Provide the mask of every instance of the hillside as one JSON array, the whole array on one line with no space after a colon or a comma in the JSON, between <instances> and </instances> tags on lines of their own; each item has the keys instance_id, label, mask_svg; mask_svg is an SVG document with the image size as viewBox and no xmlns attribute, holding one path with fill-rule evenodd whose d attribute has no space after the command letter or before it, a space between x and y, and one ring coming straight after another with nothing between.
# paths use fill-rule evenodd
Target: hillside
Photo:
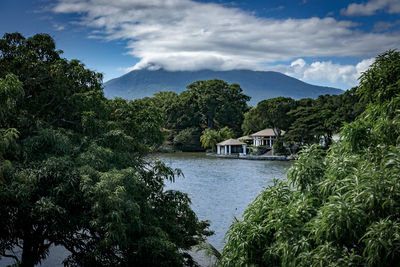
<instances>
[{"instance_id":1,"label":"hillside","mask_svg":"<svg viewBox=\"0 0 400 267\"><path fill-rule=\"evenodd\" d=\"M281 96L291 97L295 99L306 98L315 98L322 94L340 94L344 91L335 88L312 85L301 81L278 72L268 71L235 70L227 71L214 71L210 70L192 71L181 71L171 72L160 69L155 71L145 70L134 70L118 78L110 80L104 84L105 90L105 95L110 98L118 96L126 99L141 98L147 96L151 96L155 93L161 91L174 91L178 93L184 90L186 86L195 81L200 80L221 79L230 83L238 83L246 94L251 96L250 105L256 105L260 100Z\"/></svg>"}]
</instances>

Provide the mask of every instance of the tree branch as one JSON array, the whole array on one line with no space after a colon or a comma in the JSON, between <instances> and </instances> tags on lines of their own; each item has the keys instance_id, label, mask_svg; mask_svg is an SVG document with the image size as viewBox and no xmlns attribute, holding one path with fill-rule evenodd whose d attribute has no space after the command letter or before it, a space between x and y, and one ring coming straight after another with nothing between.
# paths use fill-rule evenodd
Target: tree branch
<instances>
[{"instance_id":1,"label":"tree branch","mask_svg":"<svg viewBox=\"0 0 400 267\"><path fill-rule=\"evenodd\" d=\"M68 123L74 125L79 125L79 121L70 121L63 119L60 120L63 122Z\"/></svg>"},{"instance_id":2,"label":"tree branch","mask_svg":"<svg viewBox=\"0 0 400 267\"><path fill-rule=\"evenodd\" d=\"M74 125L78 125L80 124L79 121L71 121L63 119L58 119L54 120L50 122L49 121L49 125L54 125L55 123L60 121L61 122L62 122Z\"/></svg>"},{"instance_id":3,"label":"tree branch","mask_svg":"<svg viewBox=\"0 0 400 267\"><path fill-rule=\"evenodd\" d=\"M15 262L19 262L19 258L17 256L3 253L0 253L0 255L4 257L13 258L15 260L17 261Z\"/></svg>"}]
</instances>

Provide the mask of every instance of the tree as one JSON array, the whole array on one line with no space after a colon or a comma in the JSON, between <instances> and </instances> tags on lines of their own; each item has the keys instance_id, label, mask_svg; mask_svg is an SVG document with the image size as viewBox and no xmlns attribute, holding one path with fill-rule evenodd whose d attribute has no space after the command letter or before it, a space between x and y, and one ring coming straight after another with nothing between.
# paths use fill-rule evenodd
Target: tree
<instances>
[{"instance_id":1,"label":"tree","mask_svg":"<svg viewBox=\"0 0 400 267\"><path fill-rule=\"evenodd\" d=\"M248 96L243 94L242 90L238 84L232 84L230 85L224 81L215 79L214 80L204 81L197 81L189 85L188 86L188 93L192 95L195 100L200 111L203 116L203 120L207 127L211 129L215 129L215 123L217 123L220 127L227 126L240 132L240 126L243 120L243 114L247 108L246 102L250 100Z\"/></svg>"},{"instance_id":2,"label":"tree","mask_svg":"<svg viewBox=\"0 0 400 267\"><path fill-rule=\"evenodd\" d=\"M55 50L55 44L51 37L45 34L39 34L27 39L17 33L4 35L0 42L0 215L0 257L13 257L22 266L34 266L47 257L51 245L62 245L72 253L65 263L74 266L175 266L190 265L193 261L187 250L203 241L211 232L207 230L208 222L199 221L190 207L190 200L186 194L164 189L164 180L173 180L180 175L180 171L170 169L160 162L147 161L145 157L152 147L162 141L163 137L160 129L164 117L154 107L154 103L145 99L130 101L120 99L108 100L103 95L101 74L90 71L79 61L61 58L61 51ZM16 247L22 250L21 258L12 252Z\"/></svg>"},{"instance_id":3,"label":"tree","mask_svg":"<svg viewBox=\"0 0 400 267\"><path fill-rule=\"evenodd\" d=\"M266 123L263 118L259 113L259 110L255 107L251 107L249 111L244 114L244 119L241 127L242 127L243 134L247 135L253 133L257 132L265 128Z\"/></svg>"},{"instance_id":4,"label":"tree","mask_svg":"<svg viewBox=\"0 0 400 267\"><path fill-rule=\"evenodd\" d=\"M276 181L259 195L244 213L243 220L235 220L227 234L227 243L223 250L221 265L291 266L396 266L400 258L400 191L396 189L400 187L400 119L398 112L400 105L400 73L396 71L400 68L400 55L396 52L390 51L380 56L361 79L357 92L362 101L370 100L366 109L355 121L345 125L341 132L342 140L332 145L329 151L322 150L316 145L304 149L299 158L288 171L288 180ZM375 77L392 77L383 82ZM373 87L377 91L369 91ZM378 96L374 99L370 94Z\"/></svg>"},{"instance_id":5,"label":"tree","mask_svg":"<svg viewBox=\"0 0 400 267\"><path fill-rule=\"evenodd\" d=\"M291 124L292 120L291 115L290 117L287 113L294 107L295 101L291 98L282 97L272 98L273 99L264 100L258 103L256 108L261 117L263 118L265 123L265 127L271 127L278 139L280 138L283 130L287 130Z\"/></svg>"},{"instance_id":6,"label":"tree","mask_svg":"<svg viewBox=\"0 0 400 267\"><path fill-rule=\"evenodd\" d=\"M338 133L344 124L352 121L365 109L365 105L359 102L359 97L356 96L356 89L352 89L341 95L322 95L315 99L303 99L296 102L296 107L287 113L293 118L293 120L288 131L285 135L285 139L289 141L296 141L305 144L319 143L323 139L326 147L330 146L332 142L332 138L333 134Z\"/></svg>"},{"instance_id":7,"label":"tree","mask_svg":"<svg viewBox=\"0 0 400 267\"><path fill-rule=\"evenodd\" d=\"M216 144L224 140L231 139L229 138L234 138L234 133L231 128L226 127L224 127L218 131L209 129L204 130L200 138L201 143L203 148L210 148L211 146L212 151L215 152Z\"/></svg>"},{"instance_id":8,"label":"tree","mask_svg":"<svg viewBox=\"0 0 400 267\"><path fill-rule=\"evenodd\" d=\"M201 149L201 145L200 141L201 131L198 127L191 127L180 131L174 138L174 145L179 149L183 151L200 151Z\"/></svg>"},{"instance_id":9,"label":"tree","mask_svg":"<svg viewBox=\"0 0 400 267\"><path fill-rule=\"evenodd\" d=\"M289 115L293 117L294 119L288 131L285 135L285 139L289 141L294 141L299 142L302 144L309 144L318 143L320 137L316 130L320 126L321 122L318 116L319 110L316 106L301 106L291 111L290 110Z\"/></svg>"},{"instance_id":10,"label":"tree","mask_svg":"<svg viewBox=\"0 0 400 267\"><path fill-rule=\"evenodd\" d=\"M200 137L200 141L202 145L203 148L211 148L214 153L216 144L220 142L220 136L218 132L218 131L207 128L208 129L205 129Z\"/></svg>"},{"instance_id":11,"label":"tree","mask_svg":"<svg viewBox=\"0 0 400 267\"><path fill-rule=\"evenodd\" d=\"M163 118L163 125L167 128L178 128L173 124L175 123L173 115L175 115L175 108L179 100L179 96L176 92L168 91L160 91L162 92L155 93L153 97L149 99L154 105L154 108L157 109L162 114Z\"/></svg>"},{"instance_id":12,"label":"tree","mask_svg":"<svg viewBox=\"0 0 400 267\"><path fill-rule=\"evenodd\" d=\"M178 95L171 92L162 92L157 94L150 100L156 105L156 110L160 111L165 121L163 125L165 128L170 130L169 133L175 133L173 140L174 146L181 150L190 151L197 151L202 150L201 144L199 140L200 134L207 128L217 131L227 126L234 131L235 135L241 135L241 126L243 119L243 114L248 108L246 103L250 98L243 93L239 85L235 84L229 84L224 81L215 79L207 81L197 81L189 85L186 90Z\"/></svg>"},{"instance_id":13,"label":"tree","mask_svg":"<svg viewBox=\"0 0 400 267\"><path fill-rule=\"evenodd\" d=\"M358 93L364 103L382 103L387 101L391 99L397 95L399 88L398 78L400 74L400 52L396 50L389 50L376 58L370 69L364 72L359 78L360 82Z\"/></svg>"}]
</instances>

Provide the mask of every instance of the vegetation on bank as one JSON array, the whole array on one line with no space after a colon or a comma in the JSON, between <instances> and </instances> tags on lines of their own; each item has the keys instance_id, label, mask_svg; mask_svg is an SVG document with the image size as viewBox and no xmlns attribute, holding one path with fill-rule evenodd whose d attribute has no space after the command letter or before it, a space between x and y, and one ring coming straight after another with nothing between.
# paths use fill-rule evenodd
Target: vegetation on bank
<instances>
[{"instance_id":1,"label":"vegetation on bank","mask_svg":"<svg viewBox=\"0 0 400 267\"><path fill-rule=\"evenodd\" d=\"M156 94L151 98L144 98L144 100L154 103L154 105L163 115L163 126L166 130L166 141L171 144L175 149L185 151L199 151L204 150L200 141L200 137L206 129L218 131L226 127L236 135L241 134L241 126L244 114L248 108L246 102L251 98L241 92L243 91L238 84L229 84L224 81L215 79L207 81L198 81L188 85L186 90L179 94L172 92L160 92Z\"/></svg>"},{"instance_id":2,"label":"vegetation on bank","mask_svg":"<svg viewBox=\"0 0 400 267\"><path fill-rule=\"evenodd\" d=\"M285 97L281 97L264 100L258 103L256 107L252 107L244 116L242 127L244 134L254 133L267 127L274 129L276 135L280 140L289 143L297 143L303 145L310 145L316 143L320 143L321 140L326 140L326 147L331 144L333 135L339 132L340 128L346 123L352 122L365 108L365 103L359 101L359 96L354 92L358 89L354 88L341 95L322 95L315 99L308 98L297 100ZM282 131L286 134L282 137Z\"/></svg>"},{"instance_id":3,"label":"vegetation on bank","mask_svg":"<svg viewBox=\"0 0 400 267\"><path fill-rule=\"evenodd\" d=\"M224 127L219 130L212 130L208 128L204 130L200 138L201 143L203 148L211 148L211 152L215 152L216 148L216 146L218 143L228 139L234 138L235 136L234 132L229 128L228 127Z\"/></svg>"},{"instance_id":4,"label":"vegetation on bank","mask_svg":"<svg viewBox=\"0 0 400 267\"><path fill-rule=\"evenodd\" d=\"M360 99L360 104L367 103L365 111L352 122L345 125L340 132L342 139L331 146L328 152L313 145L304 150L288 172L287 180L276 181L265 189L244 212L243 220L236 220L231 226L226 236L227 243L223 250L221 262L222 266L396 266L400 260L400 54L396 51L389 51L377 57L375 62L360 78L360 85L349 93Z\"/></svg>"},{"instance_id":5,"label":"vegetation on bank","mask_svg":"<svg viewBox=\"0 0 400 267\"><path fill-rule=\"evenodd\" d=\"M106 99L103 95L101 74L89 70L77 60L69 61L61 57L52 38L45 34L38 34L28 39L17 33L3 35L0 43L0 257L13 257L19 266L34 266L46 258L52 245L63 245L71 254L64 263L69 266L173 266L194 265L193 259L187 252L191 247L200 244L210 233L207 221L199 221L190 207L190 199L185 193L163 189L165 180L173 181L180 172L169 168L160 162L147 162L144 158L153 147L163 141L161 129L163 121L162 115L151 101L141 100ZM22 256L13 252L22 250Z\"/></svg>"},{"instance_id":6,"label":"vegetation on bank","mask_svg":"<svg viewBox=\"0 0 400 267\"><path fill-rule=\"evenodd\" d=\"M162 125L164 129L165 141L160 150L200 151L206 149L215 150L215 144L224 140L254 133L266 128L272 128L278 138L276 145L276 151L284 151L283 143L304 145L318 143L323 139L327 147L331 144L333 134L337 133L344 124L353 121L365 108L365 102L359 101L359 97L356 93L356 87L340 95L322 95L315 99L310 98L297 100L285 97L279 97L261 101L254 107L248 107L246 103L250 98L243 93L239 85L235 84L229 84L220 80L211 80L207 81L198 81L189 85L180 95L173 92L159 92L151 98L145 98L141 101L152 103L152 107L156 108L155 112L160 113L163 120ZM224 134L228 131L234 134Z\"/></svg>"}]
</instances>

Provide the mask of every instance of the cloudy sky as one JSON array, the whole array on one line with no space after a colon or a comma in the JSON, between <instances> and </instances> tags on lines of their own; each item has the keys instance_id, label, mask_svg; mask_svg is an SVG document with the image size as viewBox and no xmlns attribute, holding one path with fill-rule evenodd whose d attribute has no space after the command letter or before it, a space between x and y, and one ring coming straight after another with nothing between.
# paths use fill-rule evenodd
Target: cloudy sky
<instances>
[{"instance_id":1,"label":"cloudy sky","mask_svg":"<svg viewBox=\"0 0 400 267\"><path fill-rule=\"evenodd\" d=\"M19 31L27 36L42 32L48 33L56 40L58 48L64 50L64 56L70 59L76 58L84 62L89 68L103 73L105 81L119 76L130 70L147 68L152 69L163 68L170 71L207 69L220 70L242 69L278 71L310 83L348 89L357 84L357 78L373 61L374 57L386 50L400 48L400 0L349 0L345 1L311 0L261 0L255 1L201 0L63 0L0 0L0 33Z\"/></svg>"}]
</instances>

